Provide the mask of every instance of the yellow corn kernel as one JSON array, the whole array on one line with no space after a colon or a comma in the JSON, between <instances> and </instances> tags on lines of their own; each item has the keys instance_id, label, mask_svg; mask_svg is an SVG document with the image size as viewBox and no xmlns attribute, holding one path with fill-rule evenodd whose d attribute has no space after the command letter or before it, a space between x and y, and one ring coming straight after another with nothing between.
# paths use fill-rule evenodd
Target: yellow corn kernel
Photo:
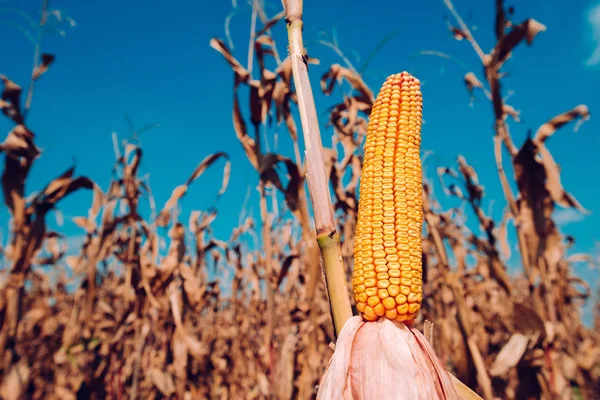
<instances>
[{"instance_id":1,"label":"yellow corn kernel","mask_svg":"<svg viewBox=\"0 0 600 400\"><path fill-rule=\"evenodd\" d=\"M360 193L354 252L353 287L357 308L365 319L372 321L382 317L410 323L418 315L422 301L422 285L421 232L423 218L421 193L422 177L420 153L422 110L422 99L419 80L405 72L387 77L372 108L364 150L363 172L360 181Z\"/></svg>"}]
</instances>

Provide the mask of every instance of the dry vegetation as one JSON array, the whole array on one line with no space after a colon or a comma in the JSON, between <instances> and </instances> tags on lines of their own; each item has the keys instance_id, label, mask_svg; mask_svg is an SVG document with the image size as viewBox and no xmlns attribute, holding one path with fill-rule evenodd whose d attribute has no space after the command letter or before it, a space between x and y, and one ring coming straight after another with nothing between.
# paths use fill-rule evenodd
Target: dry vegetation
<instances>
[{"instance_id":1,"label":"dry vegetation","mask_svg":"<svg viewBox=\"0 0 600 400\"><path fill-rule=\"evenodd\" d=\"M106 190L70 169L31 196L25 189L29 170L40 154L26 120L32 94L23 95L20 86L3 75L2 112L16 124L0 148L4 154L2 181L4 201L11 214L9 241L1 251L7 267L0 272L0 396L5 399L166 398L311 398L332 352L333 328L319 264L320 254L311 220L297 126L291 111L298 105L291 80L291 62L279 54L271 31L284 29L283 12L271 18L254 1L248 62L244 66L218 37L209 42L233 70L233 128L256 175L260 196L260 222L244 216L229 238L214 238L211 229L217 210L194 211L187 222L178 220L178 201L209 166L225 164L220 195L227 189L230 162L226 153L208 155L155 216L140 216L139 203L151 197L150 189L138 173L143 151L133 143L120 143L112 179ZM464 77L469 92L486 96L494 110L494 154L507 205L506 217L496 222L486 215L483 185L465 158L458 156L456 165L437 169L446 194L460 198L478 217L478 229L468 229L458 209L446 209L431 197L431 185L424 184L425 226L423 240L426 293L420 325L426 318L434 323L432 339L436 350L451 372L485 398L600 398L600 325L591 331L581 323L580 306L590 295L590 287L573 273L572 263L586 257L564 255L574 239L563 237L551 217L554 206L582 208L561 184L559 169L545 142L560 126L590 117L584 104L551 119L520 145L512 141L508 122L520 114L502 100L501 69L514 47L525 41L530 44L545 27L534 19L514 23L498 0L494 26L497 41L489 52L483 51L448 0L444 1L457 22L451 29L455 39L470 43L481 59L481 69ZM350 279L362 146L374 93L352 68L333 64L321 78L321 91L331 96L342 83L351 88L330 111L328 123L334 127L333 147L324 150L347 274ZM46 217L64 197L85 188L93 195L88 215L74 219L87 236L75 256L66 257L65 237L46 228ZM508 229L515 229L522 262L522 274L510 277L505 266ZM275 124L285 125L294 150L290 156L273 152L268 135ZM37 50L40 59L29 86L47 70L54 58ZM243 109L238 97L249 96L248 109ZM209 280L209 270L219 271L220 279ZM44 273L40 267L50 265L53 273ZM319 61L308 57L309 65Z\"/></svg>"}]
</instances>

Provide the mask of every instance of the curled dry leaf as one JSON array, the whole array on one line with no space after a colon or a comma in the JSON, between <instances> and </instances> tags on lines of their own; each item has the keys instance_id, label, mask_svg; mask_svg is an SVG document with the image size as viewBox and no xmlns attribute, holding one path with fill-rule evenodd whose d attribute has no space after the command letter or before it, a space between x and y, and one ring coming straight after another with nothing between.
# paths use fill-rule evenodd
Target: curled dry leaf
<instances>
[{"instance_id":1,"label":"curled dry leaf","mask_svg":"<svg viewBox=\"0 0 600 400\"><path fill-rule=\"evenodd\" d=\"M522 40L526 40L529 46L533 43L533 40L537 34L546 30L546 26L533 19L529 19L514 27L508 34L507 34L499 40L494 50L495 67L498 69L510 55L513 50Z\"/></svg>"},{"instance_id":2,"label":"curled dry leaf","mask_svg":"<svg viewBox=\"0 0 600 400\"><path fill-rule=\"evenodd\" d=\"M204 171L221 158L226 158L226 163L223 172L222 186L217 195L217 198L224 193L228 185L230 174L230 162L228 154L223 152L219 152L210 155L202 160L185 183L175 188L172 193L171 196L161 211L157 219L158 226L165 226L169 223L171 210L176 207L180 199L185 195L190 184L192 183L204 173Z\"/></svg>"},{"instance_id":3,"label":"curled dry leaf","mask_svg":"<svg viewBox=\"0 0 600 400\"><path fill-rule=\"evenodd\" d=\"M179 303L176 286L171 286L170 290L169 301L175 324L180 334L183 338L188 348L189 353L196 358L202 359L209 353L205 347L198 339L187 333L182 321L180 301Z\"/></svg>"},{"instance_id":4,"label":"curled dry leaf","mask_svg":"<svg viewBox=\"0 0 600 400\"><path fill-rule=\"evenodd\" d=\"M221 54L230 65L234 71L236 75L236 82L245 82L250 76L249 72L237 61L225 43L221 40L217 38L211 38L210 42L210 46Z\"/></svg>"},{"instance_id":5,"label":"curled dry leaf","mask_svg":"<svg viewBox=\"0 0 600 400\"><path fill-rule=\"evenodd\" d=\"M332 93L335 82L341 84L344 79L368 101L372 104L375 100L373 93L364 82L362 78L352 71L338 64L333 64L325 74L321 77L321 89L325 95L331 95Z\"/></svg>"},{"instance_id":6,"label":"curled dry leaf","mask_svg":"<svg viewBox=\"0 0 600 400\"><path fill-rule=\"evenodd\" d=\"M286 203L292 212L297 212L299 205L299 191L303 183L303 179L300 175L300 172L297 165L290 159L279 154L268 153L262 157L259 169L261 180L272 183L284 194ZM282 163L286 166L288 182L284 189L284 187L278 174L274 168L280 163ZM300 219L299 215L296 216Z\"/></svg>"},{"instance_id":7,"label":"curled dry leaf","mask_svg":"<svg viewBox=\"0 0 600 400\"><path fill-rule=\"evenodd\" d=\"M233 109L233 121L236 134L244 150L249 161L254 168L258 170L259 166L260 150L255 140L248 134L246 124L240 109L237 93L234 94Z\"/></svg>"},{"instance_id":8,"label":"curled dry leaf","mask_svg":"<svg viewBox=\"0 0 600 400\"><path fill-rule=\"evenodd\" d=\"M33 200L31 207L41 207L46 210L50 209L66 196L81 189L85 189L94 190L96 186L93 181L86 177L73 177L74 171L74 167L67 170L60 176L49 183Z\"/></svg>"},{"instance_id":9,"label":"curled dry leaf","mask_svg":"<svg viewBox=\"0 0 600 400\"><path fill-rule=\"evenodd\" d=\"M46 257L36 258L33 263L40 265L53 265L58 263L62 257L66 254L67 250L67 245L64 239L64 236L55 232L48 232L44 235L43 242L44 247L45 245L47 255Z\"/></svg>"},{"instance_id":10,"label":"curled dry leaf","mask_svg":"<svg viewBox=\"0 0 600 400\"><path fill-rule=\"evenodd\" d=\"M588 120L590 117L590 113L589 108L585 105L581 104L570 110L556 116L541 126L536 133L534 138L534 142L539 143L543 143L557 130L566 124L580 118L582 122Z\"/></svg>"},{"instance_id":11,"label":"curled dry leaf","mask_svg":"<svg viewBox=\"0 0 600 400\"><path fill-rule=\"evenodd\" d=\"M461 41L470 37L468 33L468 32L462 30L457 27L448 24L448 29L451 33L453 38L458 41Z\"/></svg>"},{"instance_id":12,"label":"curled dry leaf","mask_svg":"<svg viewBox=\"0 0 600 400\"><path fill-rule=\"evenodd\" d=\"M32 78L34 81L38 79L47 71L49 66L54 62L55 56L51 54L46 53L41 55L41 62L34 70L32 76Z\"/></svg>"},{"instance_id":13,"label":"curled dry leaf","mask_svg":"<svg viewBox=\"0 0 600 400\"><path fill-rule=\"evenodd\" d=\"M4 142L0 144L0 151L3 151L8 157L17 158L23 157L29 160L35 159L41 152L34 142L34 133L23 125L19 124L14 127L8 134Z\"/></svg>"},{"instance_id":14,"label":"curled dry leaf","mask_svg":"<svg viewBox=\"0 0 600 400\"><path fill-rule=\"evenodd\" d=\"M277 14L272 18L265 23L262 29L255 34L255 36L260 37L266 32L272 28L277 22L285 18L285 11L281 11L281 12Z\"/></svg>"},{"instance_id":15,"label":"curled dry leaf","mask_svg":"<svg viewBox=\"0 0 600 400\"><path fill-rule=\"evenodd\" d=\"M527 349L528 341L527 337L518 333L514 333L497 355L490 369L490 374L493 376L503 376L512 368L516 366Z\"/></svg>"},{"instance_id":16,"label":"curled dry leaf","mask_svg":"<svg viewBox=\"0 0 600 400\"><path fill-rule=\"evenodd\" d=\"M0 73L0 78L3 82L2 101L2 106L1 108L3 113L17 124L23 124L23 117L21 113L20 99L21 93L21 87L17 84Z\"/></svg>"},{"instance_id":17,"label":"curled dry leaf","mask_svg":"<svg viewBox=\"0 0 600 400\"><path fill-rule=\"evenodd\" d=\"M477 78L474 73L470 72L465 75L464 80L466 86L468 91L472 96L474 88L476 88L483 89L483 85Z\"/></svg>"},{"instance_id":18,"label":"curled dry leaf","mask_svg":"<svg viewBox=\"0 0 600 400\"><path fill-rule=\"evenodd\" d=\"M503 110L505 117L506 120L507 116L511 116L514 121L516 122L520 122L520 111L519 111L515 109L511 106L506 104L503 105Z\"/></svg>"},{"instance_id":19,"label":"curled dry leaf","mask_svg":"<svg viewBox=\"0 0 600 400\"><path fill-rule=\"evenodd\" d=\"M566 124L579 118L583 121L589 119L590 115L588 108L584 105L579 105L573 109L557 116L541 126L538 130L533 140L533 144L537 147L537 150L541 157L543 167L547 176L546 186L553 201L562 206L575 208L582 212L586 212L582 205L570 194L565 191L561 182L559 168L545 144L546 140L551 137L555 131Z\"/></svg>"}]
</instances>

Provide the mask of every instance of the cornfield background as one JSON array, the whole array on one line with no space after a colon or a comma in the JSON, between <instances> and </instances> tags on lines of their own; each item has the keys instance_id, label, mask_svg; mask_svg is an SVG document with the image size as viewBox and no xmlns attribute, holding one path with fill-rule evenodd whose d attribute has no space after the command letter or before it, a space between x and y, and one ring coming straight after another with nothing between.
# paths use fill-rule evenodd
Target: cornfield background
<instances>
[{"instance_id":1,"label":"cornfield background","mask_svg":"<svg viewBox=\"0 0 600 400\"><path fill-rule=\"evenodd\" d=\"M286 51L284 14L280 4L252 0L236 18L250 20L249 44L234 55L228 29L232 16L225 16L225 35L212 37L208 45L222 56L222 67L232 71L233 82L222 82L223 90L232 90L232 102L218 106L232 109L232 121L221 121L222 135L236 135L247 159L231 159L229 149L208 155L198 148L200 162L187 179L172 181L172 193L164 204L156 204L146 174L154 168L145 164L141 133L156 126L132 127L128 139L113 134L115 159L109 184L97 182L68 168L43 187L29 187L28 176L42 153L43 127L27 125L38 79L51 80L55 55L47 53L41 40L51 25L73 21L43 0L39 21L35 21L35 63L30 82L17 82L3 74L2 113L13 125L0 148L3 153L2 191L9 220L2 220L0 287L0 398L5 399L172 399L313 398L335 342L306 185L306 168L291 67ZM486 399L600 399L600 302L588 324L582 320L582 306L595 301L594 282L577 275L575 266L586 263L595 269L594 255L576 251L576 238L562 233L554 218L556 208L587 211L565 187L549 139L563 130L584 128L591 111L581 103L557 115L549 110L547 122L523 135L528 107L545 107L545 100L515 109L502 83L526 60L526 48L513 60L513 49L533 44L548 28L534 17L516 20L514 8L500 0L475 32L449 0L443 0L450 36L473 49L477 62L464 74L448 74L447 79L464 80L465 92L443 94L450 99L478 104L473 113L489 106L493 117L485 127L463 126L491 136L487 159L496 168L503 198L488 198L473 166L459 153L452 164L437 164L424 154L424 226L423 234L424 304L417 326L433 321L432 343L448 370ZM308 49L307 61L313 84L335 103L330 109L317 106L321 122L332 139L324 137L325 159L348 280L349 297L362 150L369 114L378 88L369 86L335 41L320 39ZM240 199L239 223L226 238L214 234L222 210L218 200L229 188L229 178L236 168L254 170L251 186L257 190L256 204ZM220 186L205 189L208 197L217 195L212 207L183 213L186 192L199 189L205 171L222 174ZM88 191L89 211L76 217L62 207L74 193ZM85 235L76 242L60 231L62 216L67 214ZM477 32L493 29L495 43L478 43ZM319 51L334 51L338 61L322 66ZM493 219L489 210L493 202L504 208L502 219ZM423 51L423 56L452 60L448 53ZM290 153L279 153L277 142L291 142ZM594 174L594 166L581 159L580 171ZM507 260L517 258L518 268L509 268ZM313 68L319 65L326 71L317 77ZM557 92L568 79L556 79ZM81 157L95 149L81 149ZM305 8L319 7L307 0Z\"/></svg>"}]
</instances>

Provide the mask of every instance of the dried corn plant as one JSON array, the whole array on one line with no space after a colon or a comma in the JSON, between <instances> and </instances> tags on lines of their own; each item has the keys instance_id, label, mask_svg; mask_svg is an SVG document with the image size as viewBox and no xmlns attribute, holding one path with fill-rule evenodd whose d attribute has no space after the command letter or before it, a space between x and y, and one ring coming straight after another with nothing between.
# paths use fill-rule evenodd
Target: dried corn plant
<instances>
[{"instance_id":1,"label":"dried corn plant","mask_svg":"<svg viewBox=\"0 0 600 400\"><path fill-rule=\"evenodd\" d=\"M496 1L495 29L497 42L488 54L484 52L449 0L443 0L459 27L450 27L456 39L468 41L480 58L485 79L479 80L475 73L469 73L463 78L469 92L479 91L491 102L494 112L494 158L507 205L503 221L495 221L484 212L484 189L474 168L460 155L455 168L444 166L437 169L445 194L459 199L473 211L480 232L468 230L462 210L445 210L431 198L431 185L425 185L426 201L424 205L427 224L425 242L429 291L427 317L436 323L435 343L437 351L453 365L456 375L486 398L594 398L598 397L600 343L598 334L582 325L580 310L583 301L590 297L589 284L574 275L572 263L577 260L565 255L568 244L551 217L555 206L585 210L562 186L559 169L545 141L564 125L574 121L577 127L590 116L588 108L583 104L550 119L519 147L514 142L509 131L508 116L518 123L520 112L504 102L501 90L502 68L516 46L524 40L531 45L536 35L547 28L532 18L517 24L511 21L502 1ZM504 261L509 257L508 224L512 219L522 263L522 274L510 277ZM508 153L516 184L510 183L502 156Z\"/></svg>"},{"instance_id":2,"label":"dried corn plant","mask_svg":"<svg viewBox=\"0 0 600 400\"><path fill-rule=\"evenodd\" d=\"M231 167L226 151L206 156L188 178L184 175L161 210L155 205L149 183L139 172L143 151L138 142L115 139L116 160L107 189L70 169L33 195L25 189L28 172L40 153L25 118L32 101L22 98L20 86L3 75L2 112L15 123L0 148L4 154L3 197L11 216L10 237L2 249L4 268L0 282L0 395L3 399L148 398L244 398L313 399L321 376L332 353L334 334L306 188L306 166L295 116L298 100L292 80L292 66L273 34L284 30L284 11L269 17L261 0L250 1L251 26L247 60L242 62L233 55L230 37L209 41L233 72L232 126L249 164L256 172L257 204L246 204L229 238L216 238L211 227L219 223L219 207L192 211L185 222L179 202L206 169L223 167L223 183L213 191L217 198L226 191ZM501 99L502 65L521 41L531 41L544 27L533 19L514 25L498 0L495 25L498 43L486 55L449 1L445 0L459 27L451 27L455 37L471 42L484 67L481 80L472 72L464 80L475 100L481 92L492 104L495 117L494 153L506 201L506 213L500 222L486 214L484 187L465 157L458 156L456 166L440 166L437 171L444 193L470 208L477 221L467 223L464 208L447 209L436 200L429 180L423 187L424 235L423 239L424 303L419 325L428 320L426 335L449 370L485 398L597 398L600 394L600 336L582 324L579 307L591 294L586 282L574 275L572 263L586 256L565 254L571 244L551 219L554 206L583 208L561 185L559 170L545 142L561 126L589 118L587 107L579 106L551 119L519 147L511 139L508 117L516 120L521 114ZM323 149L348 281L349 298L362 149L375 94L350 65L331 64L321 78L321 92L336 99L327 119L332 145ZM84 238L80 247L68 250L65 236L46 227L46 218L62 199L81 189L88 189L91 204L87 215L74 218ZM506 265L509 229L514 229L523 268L521 274L509 275ZM32 80L51 74L54 57L38 50ZM292 154L281 154L279 143L287 140ZM504 168L512 164L514 183ZM307 56L308 64L318 64L320 60ZM249 208L258 210L259 219L253 218Z\"/></svg>"}]
</instances>

